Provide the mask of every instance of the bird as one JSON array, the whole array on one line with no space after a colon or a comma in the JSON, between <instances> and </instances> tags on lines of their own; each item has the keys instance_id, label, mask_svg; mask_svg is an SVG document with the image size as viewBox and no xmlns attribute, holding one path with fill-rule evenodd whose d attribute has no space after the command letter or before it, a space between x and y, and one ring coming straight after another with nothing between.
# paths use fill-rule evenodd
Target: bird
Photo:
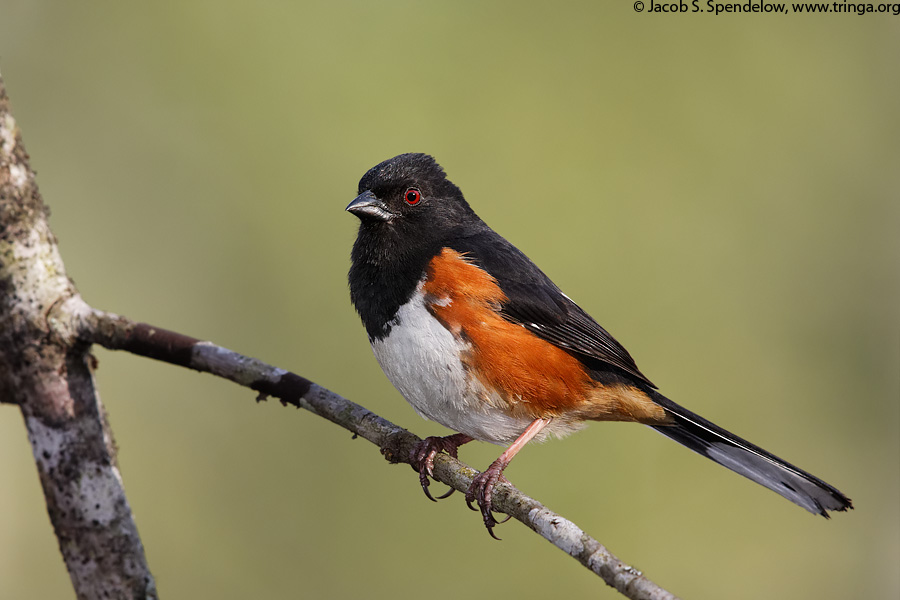
<instances>
[{"instance_id":1,"label":"bird","mask_svg":"<svg viewBox=\"0 0 900 600\"><path fill-rule=\"evenodd\" d=\"M459 447L474 440L507 446L497 459L476 476L464 496L469 507L480 512L488 533L496 539L492 492L512 459L529 441L564 436L595 420L642 423L693 451L777 493L814 514L830 517L828 512L852 509L852 501L835 487L697 415L664 396L640 370L627 350L546 276L522 251L493 230L478 216L432 155L406 152L369 168L359 181L357 196L345 209L360 219L358 233L352 248L348 279L351 300L363 323L374 355L386 376L418 414L457 432L449 436L430 436L414 445L409 458L427 498L435 500L429 490L436 455L443 452L457 458Z\"/></svg>"}]
</instances>

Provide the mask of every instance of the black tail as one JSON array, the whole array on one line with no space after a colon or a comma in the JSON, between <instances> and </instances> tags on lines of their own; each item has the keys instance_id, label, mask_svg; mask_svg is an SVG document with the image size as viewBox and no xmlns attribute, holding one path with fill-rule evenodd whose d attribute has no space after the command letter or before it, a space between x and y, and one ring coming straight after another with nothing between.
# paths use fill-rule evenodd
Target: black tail
<instances>
[{"instance_id":1,"label":"black tail","mask_svg":"<svg viewBox=\"0 0 900 600\"><path fill-rule=\"evenodd\" d=\"M652 399L665 408L675 420L675 424L668 426L651 426L657 431L692 450L768 488L809 511L829 518L827 511L843 511L852 508L851 500L829 484L723 429L680 406L660 394L653 392Z\"/></svg>"}]
</instances>

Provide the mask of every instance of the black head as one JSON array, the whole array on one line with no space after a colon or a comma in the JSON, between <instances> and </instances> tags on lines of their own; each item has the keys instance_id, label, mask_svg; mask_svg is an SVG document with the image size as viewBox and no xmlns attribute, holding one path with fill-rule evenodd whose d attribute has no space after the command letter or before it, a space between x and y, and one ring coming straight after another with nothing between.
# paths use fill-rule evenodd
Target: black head
<instances>
[{"instance_id":1,"label":"black head","mask_svg":"<svg viewBox=\"0 0 900 600\"><path fill-rule=\"evenodd\" d=\"M382 224L391 229L430 231L434 233L452 230L477 218L465 200L459 188L449 181L440 165L429 155L418 153L407 153L387 160L370 169L360 180L357 198L345 209L360 218L364 227Z\"/></svg>"},{"instance_id":2,"label":"black head","mask_svg":"<svg viewBox=\"0 0 900 600\"><path fill-rule=\"evenodd\" d=\"M359 233L351 255L352 261L350 276L351 297L372 338L384 335L389 328L388 322L398 307L410 298L428 263L451 240L466 237L487 228L470 208L458 187L448 180L442 168L431 156L419 152L400 155L376 165L363 176L359 183L358 196L345 209L360 218Z\"/></svg>"}]
</instances>

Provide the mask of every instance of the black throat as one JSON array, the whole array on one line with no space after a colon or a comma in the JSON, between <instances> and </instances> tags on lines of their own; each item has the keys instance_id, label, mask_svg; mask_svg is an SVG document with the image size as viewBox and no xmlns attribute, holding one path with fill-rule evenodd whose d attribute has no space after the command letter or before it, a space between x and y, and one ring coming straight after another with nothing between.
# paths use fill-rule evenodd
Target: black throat
<instances>
[{"instance_id":1,"label":"black throat","mask_svg":"<svg viewBox=\"0 0 900 600\"><path fill-rule=\"evenodd\" d=\"M389 333L398 309L411 299L432 258L440 252L441 244L436 241L429 243L422 236L410 235L399 223L363 221L352 249L349 281L351 300L365 327L370 341L384 339Z\"/></svg>"}]
</instances>

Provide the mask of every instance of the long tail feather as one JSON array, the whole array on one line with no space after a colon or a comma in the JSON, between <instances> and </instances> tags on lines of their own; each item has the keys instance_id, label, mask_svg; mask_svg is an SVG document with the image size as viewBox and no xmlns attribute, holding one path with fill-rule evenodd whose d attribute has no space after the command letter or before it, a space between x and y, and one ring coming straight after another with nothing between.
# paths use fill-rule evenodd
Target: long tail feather
<instances>
[{"instance_id":1,"label":"long tail feather","mask_svg":"<svg viewBox=\"0 0 900 600\"><path fill-rule=\"evenodd\" d=\"M674 418L674 425L651 426L657 431L692 450L768 488L809 511L829 518L827 511L844 511L853 507L851 500L831 485L695 414L654 391L653 400L665 408Z\"/></svg>"}]
</instances>

